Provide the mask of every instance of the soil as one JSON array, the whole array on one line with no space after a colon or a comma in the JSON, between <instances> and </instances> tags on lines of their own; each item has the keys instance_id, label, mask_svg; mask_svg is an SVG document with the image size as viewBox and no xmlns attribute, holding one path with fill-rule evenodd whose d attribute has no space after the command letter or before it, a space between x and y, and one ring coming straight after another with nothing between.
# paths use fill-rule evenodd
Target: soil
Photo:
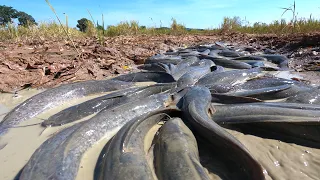
<instances>
[{"instance_id":1,"label":"soil","mask_svg":"<svg viewBox=\"0 0 320 180\"><path fill-rule=\"evenodd\" d=\"M49 41L9 43L0 42L0 91L14 92L29 86L36 87L51 87L70 82L81 80L102 79L117 75L137 71L136 66L144 62L147 57L172 49L200 44L212 43L216 41L235 42L251 46L259 50L264 50L270 53L282 53L290 58L290 67L302 74L306 74L303 78L314 82L319 81L318 54L320 47L319 42L320 34L307 34L283 36L269 35L254 35L233 33L221 35L203 36L136 36L132 37L126 36L107 38L103 44L93 38L75 40L75 44L80 54L75 51L71 42L65 41ZM317 179L319 175L318 165L320 161L320 150L271 139L265 139L229 130L232 134L252 152L253 156L261 163L268 173L267 179ZM12 179L26 163L35 150L43 142L54 134L69 125L55 127L50 127L45 130L40 126L29 126L22 128L13 128L3 140L8 143L0 152L0 163L6 164L0 170L0 179ZM13 96L6 93L0 93L0 122L4 115L14 107L40 91L35 89L26 89ZM105 142L101 142L86 153L83 157L77 179L91 179L96 160ZM94 96L67 102L67 103L43 114L19 126L38 123L68 106L80 103Z\"/></svg>"},{"instance_id":2,"label":"soil","mask_svg":"<svg viewBox=\"0 0 320 180\"><path fill-rule=\"evenodd\" d=\"M28 87L53 87L65 83L83 80L102 79L120 74L128 73L133 71L137 71L136 65L143 63L146 58L158 53L162 53L168 50L183 47L209 43L214 43L215 41L232 42L251 46L259 50L267 50L271 53L281 53L291 58L290 67L306 75L304 79L309 80L314 83L320 83L319 73L320 67L320 33L306 34L282 35L255 35L235 33L228 34L202 35L189 35L173 36L167 35L149 36L145 35L131 36L107 37L103 42L99 41L95 38L77 39L74 40L75 48L71 41L62 41L42 40L30 42L0 42L0 91L5 92L15 92Z\"/></svg>"}]
</instances>

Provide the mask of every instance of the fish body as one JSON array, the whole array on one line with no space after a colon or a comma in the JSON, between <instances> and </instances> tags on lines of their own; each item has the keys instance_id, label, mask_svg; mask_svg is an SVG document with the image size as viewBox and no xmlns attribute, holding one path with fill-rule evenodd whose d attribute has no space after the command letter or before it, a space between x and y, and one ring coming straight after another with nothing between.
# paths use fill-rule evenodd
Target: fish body
<instances>
[{"instance_id":1,"label":"fish body","mask_svg":"<svg viewBox=\"0 0 320 180\"><path fill-rule=\"evenodd\" d=\"M197 142L192 132L183 122L180 118L174 118L169 120L161 127L157 136L154 149L156 173L157 173L158 179L163 180L175 179L176 180L210 180L209 176L200 163Z\"/></svg>"},{"instance_id":2,"label":"fish body","mask_svg":"<svg viewBox=\"0 0 320 180\"><path fill-rule=\"evenodd\" d=\"M55 88L49 89L45 91L35 95L20 104L8 113L0 123L0 136L6 133L9 128L13 127L23 121L30 119L47 110L51 109L64 103L72 99L82 97L93 94L122 89L134 86L134 84L129 82L125 82L112 80L102 80L100 81L90 81L78 82L59 86Z\"/></svg>"},{"instance_id":3,"label":"fish body","mask_svg":"<svg viewBox=\"0 0 320 180\"><path fill-rule=\"evenodd\" d=\"M235 60L244 61L248 60L261 61L267 61L267 59L263 57L259 56L255 56L249 55L251 56L244 56L232 58L231 60Z\"/></svg>"},{"instance_id":4,"label":"fish body","mask_svg":"<svg viewBox=\"0 0 320 180\"><path fill-rule=\"evenodd\" d=\"M139 87L131 88L119 91L95 98L74 106L65 109L51 116L41 124L45 127L50 126L58 126L79 120L85 117L98 112L104 109L109 109L129 102L138 99L144 98L151 95L161 93L171 89L175 88L175 83L165 83L163 84L159 83L157 84L143 87Z\"/></svg>"},{"instance_id":5,"label":"fish body","mask_svg":"<svg viewBox=\"0 0 320 180\"><path fill-rule=\"evenodd\" d=\"M277 64L282 70L286 70L289 69L288 62L289 61L288 58L282 55L274 54L265 54L260 56L263 57L267 59L267 60L272 62L273 63Z\"/></svg>"},{"instance_id":6,"label":"fish body","mask_svg":"<svg viewBox=\"0 0 320 180\"><path fill-rule=\"evenodd\" d=\"M215 106L216 111L212 118L215 122L220 123L227 124L248 123L271 122L287 122L305 124L317 124L320 119L320 106L308 104L288 103L279 102L275 103L267 102L256 102L258 103L242 104L232 104Z\"/></svg>"},{"instance_id":7,"label":"fish body","mask_svg":"<svg viewBox=\"0 0 320 180\"><path fill-rule=\"evenodd\" d=\"M178 90L180 90L186 87L192 86L202 77L211 72L211 63L204 63L198 66L191 66L189 71L184 74L184 75L179 78L177 82L177 86Z\"/></svg>"},{"instance_id":8,"label":"fish body","mask_svg":"<svg viewBox=\"0 0 320 180\"><path fill-rule=\"evenodd\" d=\"M145 64L156 63L161 62L167 64L177 64L181 62L182 61L182 57L181 56L173 55L163 55L157 54L157 55L150 57L147 59L146 58Z\"/></svg>"},{"instance_id":9,"label":"fish body","mask_svg":"<svg viewBox=\"0 0 320 180\"><path fill-rule=\"evenodd\" d=\"M112 136L112 132L122 127L123 125L137 117L169 106L172 100L168 93L160 94L150 96L146 98L122 105L118 107L104 111L100 111L97 115L86 121L80 126L61 143L59 145L52 153L39 157L40 160L35 162L31 158L28 163L30 167L38 167L38 164L48 164L43 168L32 168L32 171L29 171L29 179L35 180L40 179L47 179L51 178L57 180L71 180L76 178L82 156L90 148L99 141L105 138ZM47 146L42 148L50 148L51 144L47 144ZM34 156L38 156L35 153Z\"/></svg>"},{"instance_id":10,"label":"fish body","mask_svg":"<svg viewBox=\"0 0 320 180\"><path fill-rule=\"evenodd\" d=\"M45 168L50 167L52 166L50 159L43 159L46 158L52 158L52 157L59 147L68 137L84 123L82 122L79 123L74 125L65 129L64 129L43 143L33 154L28 162L24 167L19 177L20 180L47 179L55 179L53 173L52 176L48 173L48 169ZM59 156L55 156L57 162L58 161L63 161L63 157Z\"/></svg>"},{"instance_id":11,"label":"fish body","mask_svg":"<svg viewBox=\"0 0 320 180\"><path fill-rule=\"evenodd\" d=\"M210 105L211 101L211 95L209 89L199 86L190 88L183 98L182 112L184 116L188 121L193 129L202 137L206 139L215 149L219 149L224 155L225 153L226 158L230 158L234 161L239 165L239 173L243 174L246 179L265 179L262 167L250 153L237 139L227 132L214 121L210 117L215 112L214 108Z\"/></svg>"},{"instance_id":12,"label":"fish body","mask_svg":"<svg viewBox=\"0 0 320 180\"><path fill-rule=\"evenodd\" d=\"M145 152L145 139L147 134L151 128L164 119L167 119L168 115L179 110L171 109L156 111L141 117L138 117L129 122L121 128L117 134L112 138L111 142L107 144L108 148L104 151L102 162L100 169L100 179L108 180L109 179L138 179L136 180L145 179L156 179L153 169L150 165L147 158L147 152Z\"/></svg>"},{"instance_id":13,"label":"fish body","mask_svg":"<svg viewBox=\"0 0 320 180\"><path fill-rule=\"evenodd\" d=\"M219 57L216 57L208 55L200 55L201 59L209 59L213 61L216 65L218 65L222 66L226 68L243 69L249 69L253 67L251 65L244 62L233 60L228 59Z\"/></svg>"},{"instance_id":14,"label":"fish body","mask_svg":"<svg viewBox=\"0 0 320 180\"><path fill-rule=\"evenodd\" d=\"M135 73L131 73L123 75L122 75L112 78L112 80L115 80L129 82L149 82L166 83L170 83L175 82L174 78L169 74L165 72L137 72Z\"/></svg>"},{"instance_id":15,"label":"fish body","mask_svg":"<svg viewBox=\"0 0 320 180\"><path fill-rule=\"evenodd\" d=\"M320 105L320 87L316 87L309 90L303 91L291 97L290 97L285 101L287 102L294 103L298 103L315 104Z\"/></svg>"},{"instance_id":16,"label":"fish body","mask_svg":"<svg viewBox=\"0 0 320 180\"><path fill-rule=\"evenodd\" d=\"M260 68L251 68L253 69L243 70L236 70L226 71L218 73L214 72L209 73L201 78L200 77L199 81L195 84L205 86L209 88L212 86L216 86L218 84L229 84L231 85L238 84L248 79L261 75L261 71L262 72Z\"/></svg>"}]
</instances>

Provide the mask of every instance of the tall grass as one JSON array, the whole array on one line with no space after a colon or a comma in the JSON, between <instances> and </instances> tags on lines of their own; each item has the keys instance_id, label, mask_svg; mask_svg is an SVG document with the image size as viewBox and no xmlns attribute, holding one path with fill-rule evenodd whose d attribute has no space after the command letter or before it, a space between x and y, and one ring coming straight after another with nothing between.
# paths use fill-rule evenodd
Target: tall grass
<instances>
[{"instance_id":1,"label":"tall grass","mask_svg":"<svg viewBox=\"0 0 320 180\"><path fill-rule=\"evenodd\" d=\"M19 41L30 41L53 40L64 40L66 36L65 32L63 28L67 29L66 28L66 26L62 26L53 21L51 22L41 22L37 25L27 26L18 26L14 24L9 24L2 26L0 26L0 41L12 40ZM68 35L72 38L82 37L85 35L79 31L78 30L73 28L69 28L68 31Z\"/></svg>"},{"instance_id":2,"label":"tall grass","mask_svg":"<svg viewBox=\"0 0 320 180\"><path fill-rule=\"evenodd\" d=\"M141 26L138 21L133 20L129 22L127 20L116 25L107 26L106 30L103 26L105 23L102 14L102 26L89 21L87 25L87 29L84 33L77 30L77 29L68 27L67 16L66 17L66 25L56 23L55 21L47 22L41 22L37 25L23 26L19 26L11 24L0 26L0 41L11 40L19 41L24 40L30 41L37 40L44 40L48 39L57 40L73 39L85 37L95 37L102 43L104 43L104 38L123 35L158 35L162 34L171 35L178 35L195 34L210 35L218 33L233 32L237 32L255 34L284 34L301 33L320 32L320 21L310 16L309 18L295 18L294 25L292 25L293 20L287 21L283 19L274 21L268 24L259 22L251 24L249 22L241 20L241 18L237 17L229 18L231 17L225 17L219 28L211 29L187 29L184 24L179 23L173 18L170 27L151 27Z\"/></svg>"},{"instance_id":3,"label":"tall grass","mask_svg":"<svg viewBox=\"0 0 320 180\"><path fill-rule=\"evenodd\" d=\"M81 54L79 50L77 49L73 40L68 33L68 26L66 27L64 27L54 8L50 3L49 0L45 0L47 4L50 8L51 10L55 15L58 21L59 22L62 29L65 33L66 37L70 40L74 48L79 55ZM67 19L66 20L67 22Z\"/></svg>"},{"instance_id":4,"label":"tall grass","mask_svg":"<svg viewBox=\"0 0 320 180\"><path fill-rule=\"evenodd\" d=\"M170 27L171 28L165 27L150 27L148 28L144 26L140 26L138 21L133 20L129 22L128 21L120 22L120 23L116 25L108 26L106 30L106 35L109 36L129 35L139 35L143 34L152 35L163 34L174 35L178 35L187 34L187 30L186 30L185 26L179 23L174 19L172 19L172 23Z\"/></svg>"},{"instance_id":5,"label":"tall grass","mask_svg":"<svg viewBox=\"0 0 320 180\"><path fill-rule=\"evenodd\" d=\"M311 14L308 19L304 18L298 18L298 13L296 10L296 2L293 0L293 4L288 7L280 9L284 10L281 17L286 13L291 12L292 14L291 18L288 22L284 19L274 21L268 24L259 22L256 22L251 25L246 21L242 21L239 17L235 17L231 18L227 17L224 18L220 28L220 32L237 32L257 34L270 34L268 33L277 34L303 33L318 32L320 31L320 20L312 18Z\"/></svg>"},{"instance_id":6,"label":"tall grass","mask_svg":"<svg viewBox=\"0 0 320 180\"><path fill-rule=\"evenodd\" d=\"M308 19L295 17L294 21L290 20L288 23L285 19L277 20L276 20L268 24L259 22L253 23L252 25L248 24L243 24L240 18L238 17L231 18L225 17L220 29L221 32L238 32L256 34L282 34L303 33L320 32L320 21L316 19L315 19L310 16Z\"/></svg>"}]
</instances>

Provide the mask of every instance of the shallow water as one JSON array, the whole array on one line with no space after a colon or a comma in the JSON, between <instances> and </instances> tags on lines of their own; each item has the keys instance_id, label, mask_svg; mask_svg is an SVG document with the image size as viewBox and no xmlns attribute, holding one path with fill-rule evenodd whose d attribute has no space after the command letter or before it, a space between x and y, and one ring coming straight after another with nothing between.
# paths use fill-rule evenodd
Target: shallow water
<instances>
[{"instance_id":1,"label":"shallow water","mask_svg":"<svg viewBox=\"0 0 320 180\"><path fill-rule=\"evenodd\" d=\"M255 136L242 134L236 131L228 130L231 133L244 144L263 166L268 174L268 179L318 179L320 176L320 149L316 149L283 142L271 139L265 139ZM57 132L73 124L68 124L63 126L44 128L38 125L11 129L5 136L0 139L0 147L8 143L0 152L0 180L13 179L29 159L35 150L47 139ZM106 137L92 147L83 157L80 165L80 169L78 173L77 180L88 180L93 179L93 172L96 162L101 150L105 144L111 137ZM20 91L17 95L0 93L0 121L6 115L2 113L5 113L28 98L42 91L33 89ZM45 119L59 111L69 106L83 102L101 95L90 96L67 102L63 105L39 115L31 120L23 122L18 126L28 125L42 122L41 119ZM146 145L145 151L147 152L151 143L154 134L160 126L158 124L149 135L145 141ZM284 78L291 78L292 76L300 78L299 75L293 75L289 72L279 72L280 76ZM151 83L139 83L138 86L148 85ZM220 179L213 174L211 174L213 179ZM82 120L88 119L88 116Z\"/></svg>"},{"instance_id":2,"label":"shallow water","mask_svg":"<svg viewBox=\"0 0 320 180\"><path fill-rule=\"evenodd\" d=\"M319 179L320 175L320 149L317 149L284 142L278 140L270 139L265 139L255 136L249 135L245 135L239 132L235 131L227 130L232 134L244 144L255 158L258 160L265 169L268 174L269 178L274 179Z\"/></svg>"},{"instance_id":3,"label":"shallow water","mask_svg":"<svg viewBox=\"0 0 320 180\"><path fill-rule=\"evenodd\" d=\"M38 125L17 128L13 128L4 136L0 138L0 179L2 180L13 179L26 163L37 148L46 140L56 133L80 121L79 121L61 126L44 128L40 124L43 120L41 119L46 119L52 115L66 108L83 102L112 92L108 92L85 97L69 101L57 107L40 114L34 118L23 122L18 126L23 126L35 124ZM93 171L95 164L101 150L105 144L111 137L106 137L100 142L99 142L85 154L81 162L79 173L77 179L82 180L92 179ZM17 94L1 93L0 96L0 122L4 117L6 113L22 102L32 96L43 91L44 90L30 89L24 89ZM153 82L145 82L141 83L136 83L136 86L144 86L154 84ZM82 119L81 121L86 120L95 115L91 115ZM118 131L116 130L113 134L114 134ZM1 149L4 145L5 147Z\"/></svg>"},{"instance_id":4,"label":"shallow water","mask_svg":"<svg viewBox=\"0 0 320 180\"><path fill-rule=\"evenodd\" d=\"M75 123L71 123L63 126L52 127L48 127L47 129L36 123L40 123L45 119L69 106L77 104L85 101L100 96L96 95L90 96L71 101L39 115L35 118L23 122L18 126L22 126L36 124L38 125L16 128L12 128L5 136L0 139L1 145L7 144L0 152L0 179L12 179L25 164L29 159L35 150L46 140L55 133L61 130L74 124ZM6 99L5 105L0 106L2 109L7 108L12 108L19 103L37 93L35 90L25 90L21 92L19 99L11 95L5 94L0 95L2 100ZM84 120L90 118L90 116L83 119ZM3 115L1 119L5 116Z\"/></svg>"},{"instance_id":5,"label":"shallow water","mask_svg":"<svg viewBox=\"0 0 320 180\"><path fill-rule=\"evenodd\" d=\"M294 78L303 79L303 77L297 73L296 73L293 71L278 71L271 73L274 74L276 77L288 79Z\"/></svg>"}]
</instances>

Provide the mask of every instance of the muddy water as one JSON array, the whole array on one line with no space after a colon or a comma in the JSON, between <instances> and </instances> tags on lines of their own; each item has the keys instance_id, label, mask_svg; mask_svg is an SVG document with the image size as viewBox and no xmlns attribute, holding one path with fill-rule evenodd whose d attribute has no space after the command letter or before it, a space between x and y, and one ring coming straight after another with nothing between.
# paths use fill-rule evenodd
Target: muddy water
<instances>
[{"instance_id":1,"label":"muddy water","mask_svg":"<svg viewBox=\"0 0 320 180\"><path fill-rule=\"evenodd\" d=\"M0 180L13 179L26 163L37 148L46 140L56 133L78 122L76 122L61 126L44 128L39 125L43 120L60 111L66 108L97 97L111 92L89 96L66 102L62 105L47 111L30 120L21 123L19 126L24 126L34 124L38 125L16 128L12 128L5 136L0 138ZM92 179L93 170L99 154L104 145L112 137L106 137L100 142L99 142L85 154L81 162L79 173L77 179L82 180ZM0 98L0 122L8 111L30 97L44 90L29 89L21 91L17 94L0 93ZM136 86L143 86L155 84L151 82L145 82L141 83L136 83ZM80 120L84 121L95 115L92 115ZM118 131L116 130L114 134ZM5 147L1 149L4 145Z\"/></svg>"},{"instance_id":2,"label":"muddy water","mask_svg":"<svg viewBox=\"0 0 320 180\"><path fill-rule=\"evenodd\" d=\"M271 73L276 76L276 77L288 79L294 78L303 79L303 77L297 73L296 73L293 71L279 71Z\"/></svg>"},{"instance_id":3,"label":"muddy water","mask_svg":"<svg viewBox=\"0 0 320 180\"><path fill-rule=\"evenodd\" d=\"M265 139L250 135L246 135L235 131L227 130L242 142L264 167L266 171L268 179L318 179L320 176L320 149L315 149L270 139ZM69 127L71 124L58 127L52 127L45 129L39 125L11 129L0 141L2 143L6 142L8 143L0 152L0 180L13 179L29 159L34 151L47 139L64 128ZM101 150L105 144L111 137L106 137L99 142L85 154L81 162L78 175L76 180L88 180L93 179L93 171L98 157ZM31 89L33 90L22 90L18 95L8 94L0 94L0 121L4 116L4 114L17 105L33 95L42 91ZM68 102L63 105L42 114L31 120L22 123L20 126L39 123L53 114L69 106L80 103L99 96L95 95ZM156 126L149 135L146 140L146 147L145 151L147 152L154 134L160 126ZM290 78L291 74L281 73L280 77ZM212 173L212 179L220 179L213 174ZM141 83L138 85L147 85L151 83ZM90 117L82 119L85 120Z\"/></svg>"},{"instance_id":4,"label":"muddy water","mask_svg":"<svg viewBox=\"0 0 320 180\"><path fill-rule=\"evenodd\" d=\"M72 123L67 125L55 127L50 127L46 129L38 125L31 126L11 129L1 140L1 144L0 145L7 144L0 152L0 179L12 179L17 173L25 164L29 159L32 154L41 144L55 133L74 124ZM40 123L45 119L69 106L77 104L85 101L100 96L96 95L94 96L90 96L72 101L70 101L58 107L48 111L32 119L19 124L19 126L22 126ZM1 101L7 100L3 103L6 108L13 108L13 107L29 97L37 93L35 90L27 91L29 90L25 90L20 92L20 96L16 97L12 96L12 94L1 94ZM81 120L87 120L90 117L87 117Z\"/></svg>"},{"instance_id":5,"label":"muddy water","mask_svg":"<svg viewBox=\"0 0 320 180\"><path fill-rule=\"evenodd\" d=\"M265 169L269 178L274 179L319 179L320 175L320 149L316 149L302 146L294 144L287 143L276 140L270 139L262 139L262 138L250 135L245 135L236 131L227 130L232 134L244 144L252 154L261 164Z\"/></svg>"}]
</instances>

